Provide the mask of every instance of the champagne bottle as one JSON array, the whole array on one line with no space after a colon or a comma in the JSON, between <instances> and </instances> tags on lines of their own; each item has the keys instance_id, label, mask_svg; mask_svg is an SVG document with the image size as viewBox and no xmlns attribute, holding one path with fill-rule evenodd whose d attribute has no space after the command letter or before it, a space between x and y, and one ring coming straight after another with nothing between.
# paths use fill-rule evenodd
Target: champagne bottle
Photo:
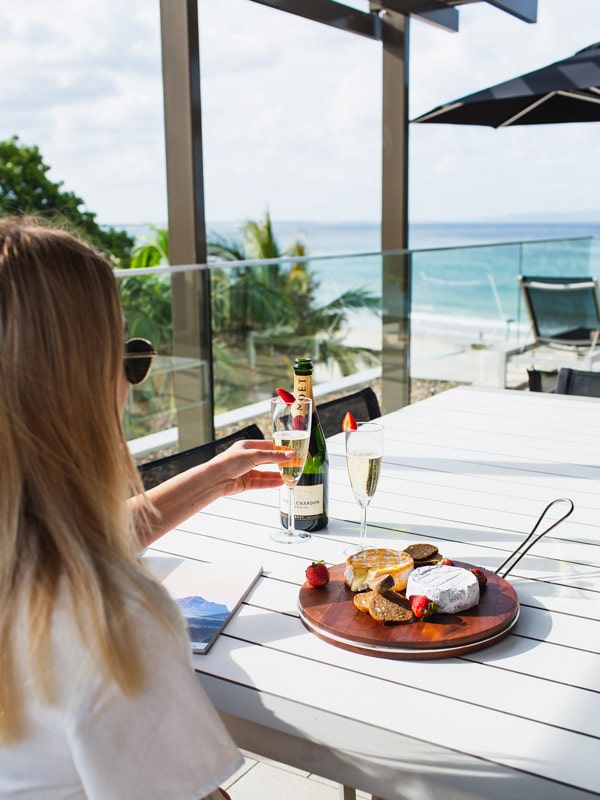
<instances>
[{"instance_id":1,"label":"champagne bottle","mask_svg":"<svg viewBox=\"0 0 600 800\"><path fill-rule=\"evenodd\" d=\"M309 445L309 452L303 473L295 489L295 528L302 531L316 531L326 526L328 522L327 514L329 465L325 437L314 401L312 385L313 362L310 358L296 358L294 362L294 396L311 398L313 407ZM280 510L282 525L286 527L288 514L287 501L287 492L281 492Z\"/></svg>"}]
</instances>

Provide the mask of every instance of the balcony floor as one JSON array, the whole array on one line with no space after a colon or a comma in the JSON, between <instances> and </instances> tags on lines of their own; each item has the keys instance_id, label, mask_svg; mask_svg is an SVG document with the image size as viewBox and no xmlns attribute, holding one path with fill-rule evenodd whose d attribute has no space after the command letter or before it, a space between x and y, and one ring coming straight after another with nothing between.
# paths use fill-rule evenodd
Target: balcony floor
<instances>
[{"instance_id":1,"label":"balcony floor","mask_svg":"<svg viewBox=\"0 0 600 800\"><path fill-rule=\"evenodd\" d=\"M255 800L260 797L266 800L326 800L340 800L341 792L340 784L283 764L258 758L251 753L245 753L245 764L222 786L231 793L232 800ZM370 800L370 795L361 791L356 791L356 800Z\"/></svg>"}]
</instances>

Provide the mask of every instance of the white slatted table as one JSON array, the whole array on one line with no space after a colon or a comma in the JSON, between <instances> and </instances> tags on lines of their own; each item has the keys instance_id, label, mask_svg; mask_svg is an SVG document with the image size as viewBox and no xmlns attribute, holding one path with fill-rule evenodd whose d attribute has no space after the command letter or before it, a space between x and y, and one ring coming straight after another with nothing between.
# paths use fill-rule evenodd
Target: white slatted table
<instances>
[{"instance_id":1,"label":"white slatted table","mask_svg":"<svg viewBox=\"0 0 600 800\"><path fill-rule=\"evenodd\" d=\"M574 514L537 544L509 575L521 602L521 616L513 633L492 647L457 658L423 661L390 660L349 652L322 641L304 628L298 617L297 597L307 563L321 558L330 564L343 562L342 547L358 535L359 510L349 490L341 435L331 438L330 526L306 543L291 546L272 543L268 533L279 524L276 492L256 492L218 501L157 542L155 551L209 561L261 560L265 574L208 655L194 657L199 677L241 747L388 799L424 800L481 797L496 800L581 800L600 795L600 400L512 391L457 388L384 417L386 450L380 486L369 510L370 531L381 545L404 546L415 541L434 541L446 556L495 569L526 535L549 500L568 495L575 504Z\"/></svg>"}]
</instances>

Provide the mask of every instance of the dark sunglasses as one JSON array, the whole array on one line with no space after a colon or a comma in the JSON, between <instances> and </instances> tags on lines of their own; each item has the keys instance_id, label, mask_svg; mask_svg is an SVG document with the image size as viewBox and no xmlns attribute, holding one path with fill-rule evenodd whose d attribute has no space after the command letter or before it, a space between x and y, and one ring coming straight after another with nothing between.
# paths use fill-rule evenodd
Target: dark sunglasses
<instances>
[{"instance_id":1,"label":"dark sunglasses","mask_svg":"<svg viewBox=\"0 0 600 800\"><path fill-rule=\"evenodd\" d=\"M123 363L125 375L128 382L133 385L137 385L143 382L147 376L151 368L153 359L157 352L151 342L142 338L131 338L125 342Z\"/></svg>"}]
</instances>

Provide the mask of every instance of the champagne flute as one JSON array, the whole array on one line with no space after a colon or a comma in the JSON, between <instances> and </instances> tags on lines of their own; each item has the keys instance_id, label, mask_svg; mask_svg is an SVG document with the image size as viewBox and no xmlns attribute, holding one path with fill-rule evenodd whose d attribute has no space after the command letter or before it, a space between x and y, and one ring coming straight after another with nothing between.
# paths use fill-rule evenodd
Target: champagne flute
<instances>
[{"instance_id":1,"label":"champagne flute","mask_svg":"<svg viewBox=\"0 0 600 800\"><path fill-rule=\"evenodd\" d=\"M351 545L344 549L344 554L349 555L363 549L367 546L367 508L377 488L381 467L383 451L383 424L376 422L358 422L356 430L345 431L346 461L348 474L352 490L361 510L360 534L358 545Z\"/></svg>"},{"instance_id":2,"label":"champagne flute","mask_svg":"<svg viewBox=\"0 0 600 800\"><path fill-rule=\"evenodd\" d=\"M295 399L291 405L278 398L271 399L271 413L272 433L275 449L296 451L294 457L278 464L279 471L287 489L289 506L287 518L287 529L272 533L271 537L274 541L286 543L294 543L304 541L310 538L310 533L296 530L294 512L295 488L304 468L308 452L311 423L312 399L302 397Z\"/></svg>"}]
</instances>

